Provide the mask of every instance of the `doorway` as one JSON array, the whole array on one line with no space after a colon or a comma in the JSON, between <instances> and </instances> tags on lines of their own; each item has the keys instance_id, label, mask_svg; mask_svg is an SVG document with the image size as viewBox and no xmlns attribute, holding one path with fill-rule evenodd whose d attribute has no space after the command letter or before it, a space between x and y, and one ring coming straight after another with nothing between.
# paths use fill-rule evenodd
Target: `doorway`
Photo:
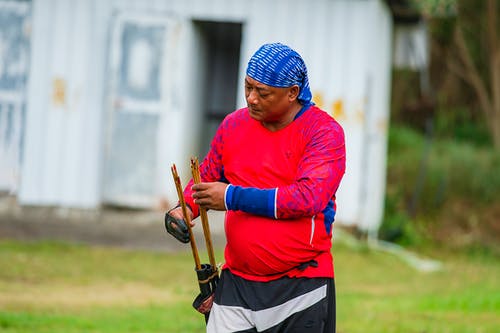
<instances>
[{"instance_id":1,"label":"doorway","mask_svg":"<svg viewBox=\"0 0 500 333\"><path fill-rule=\"evenodd\" d=\"M199 148L199 156L204 157L207 153L209 149L211 141L218 127L226 115L234 111L237 105L237 99L238 85L243 83L238 82L240 58L240 52L242 33L242 23L203 21L194 21L195 28L198 32L201 39L201 47L204 49L200 53L205 57L200 77L204 78L202 84L201 90L202 104L202 123L200 135Z\"/></svg>"},{"instance_id":2,"label":"doorway","mask_svg":"<svg viewBox=\"0 0 500 333\"><path fill-rule=\"evenodd\" d=\"M167 108L165 89L168 77L165 73L167 60L172 49L172 18L166 16L147 13L126 13L116 13L111 23L108 77L106 142L104 156L103 185L103 203L109 205L136 207L153 207L156 197L158 154L158 142L157 137L161 112Z\"/></svg>"}]
</instances>

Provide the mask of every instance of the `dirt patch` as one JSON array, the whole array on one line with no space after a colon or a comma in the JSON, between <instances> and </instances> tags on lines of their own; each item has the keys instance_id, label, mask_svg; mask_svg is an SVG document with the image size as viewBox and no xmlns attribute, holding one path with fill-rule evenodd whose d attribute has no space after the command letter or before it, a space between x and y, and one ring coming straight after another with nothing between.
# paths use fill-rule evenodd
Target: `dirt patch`
<instances>
[{"instance_id":1,"label":"dirt patch","mask_svg":"<svg viewBox=\"0 0 500 333\"><path fill-rule=\"evenodd\" d=\"M18 206L13 198L4 198L0 202L0 239L11 239L28 241L43 240L53 240L79 243L171 252L186 250L187 245L177 241L164 230L164 216L165 212L152 210L136 210L107 207L97 210L90 210ZM225 237L223 233L223 212L209 212L209 218L214 246L223 246L225 242ZM203 244L201 222L194 229L197 240Z\"/></svg>"},{"instance_id":2,"label":"dirt patch","mask_svg":"<svg viewBox=\"0 0 500 333\"><path fill-rule=\"evenodd\" d=\"M47 308L60 308L69 309L99 306L117 306L125 304L128 306L133 305L167 304L178 301L181 297L164 288L155 288L149 285L142 283L135 282L121 285L97 284L93 284L86 286L65 285L37 286L21 285L23 291L14 293L8 291L0 292L0 308L6 309Z\"/></svg>"}]
</instances>

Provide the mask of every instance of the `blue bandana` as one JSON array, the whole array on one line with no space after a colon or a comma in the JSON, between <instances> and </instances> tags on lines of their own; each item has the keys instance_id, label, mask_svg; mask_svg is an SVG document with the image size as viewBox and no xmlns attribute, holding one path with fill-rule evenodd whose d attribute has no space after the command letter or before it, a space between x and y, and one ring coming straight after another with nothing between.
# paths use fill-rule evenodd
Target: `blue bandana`
<instances>
[{"instance_id":1,"label":"blue bandana","mask_svg":"<svg viewBox=\"0 0 500 333\"><path fill-rule=\"evenodd\" d=\"M246 73L249 77L266 85L276 87L290 87L294 85L298 85L300 89L298 100L302 105L310 104L312 96L309 85L306 66L300 55L295 51L286 45L279 43L265 44L258 49L249 61Z\"/></svg>"}]
</instances>

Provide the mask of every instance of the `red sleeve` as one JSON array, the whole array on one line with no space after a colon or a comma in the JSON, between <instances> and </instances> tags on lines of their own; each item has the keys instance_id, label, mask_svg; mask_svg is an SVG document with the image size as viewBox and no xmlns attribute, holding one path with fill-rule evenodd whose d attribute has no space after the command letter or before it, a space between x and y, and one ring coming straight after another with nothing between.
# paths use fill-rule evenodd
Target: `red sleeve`
<instances>
[{"instance_id":1,"label":"red sleeve","mask_svg":"<svg viewBox=\"0 0 500 333\"><path fill-rule=\"evenodd\" d=\"M226 120L224 120L219 127L211 143L210 149L206 156L200 165L200 174L202 182L207 182L224 181L224 178L222 162L223 136L224 128L226 124ZM194 217L199 217L199 207L194 202L192 196L193 192L190 187L194 184L192 178L184 189L184 195L186 203L191 207Z\"/></svg>"},{"instance_id":2,"label":"red sleeve","mask_svg":"<svg viewBox=\"0 0 500 333\"><path fill-rule=\"evenodd\" d=\"M312 216L317 214L323 210L334 196L339 186L341 180L345 172L345 142L343 129L337 122L333 122L333 126L329 126L319 125L320 129L310 129L310 138L308 142L304 153L299 163L297 177L297 181L287 186L278 187L277 200L276 205L278 218L294 218L304 216Z\"/></svg>"}]
</instances>

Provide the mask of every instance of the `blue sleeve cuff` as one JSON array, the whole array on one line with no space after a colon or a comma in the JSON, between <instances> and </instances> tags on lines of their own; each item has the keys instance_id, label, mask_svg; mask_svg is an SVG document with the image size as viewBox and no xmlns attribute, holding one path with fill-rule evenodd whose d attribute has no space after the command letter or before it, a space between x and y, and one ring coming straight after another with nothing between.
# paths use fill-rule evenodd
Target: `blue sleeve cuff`
<instances>
[{"instance_id":1,"label":"blue sleeve cuff","mask_svg":"<svg viewBox=\"0 0 500 333\"><path fill-rule=\"evenodd\" d=\"M257 215L265 216L273 218L277 218L276 211L276 201L277 189L258 189L256 188L227 185L225 196L225 205L227 210L238 210Z\"/></svg>"}]
</instances>

